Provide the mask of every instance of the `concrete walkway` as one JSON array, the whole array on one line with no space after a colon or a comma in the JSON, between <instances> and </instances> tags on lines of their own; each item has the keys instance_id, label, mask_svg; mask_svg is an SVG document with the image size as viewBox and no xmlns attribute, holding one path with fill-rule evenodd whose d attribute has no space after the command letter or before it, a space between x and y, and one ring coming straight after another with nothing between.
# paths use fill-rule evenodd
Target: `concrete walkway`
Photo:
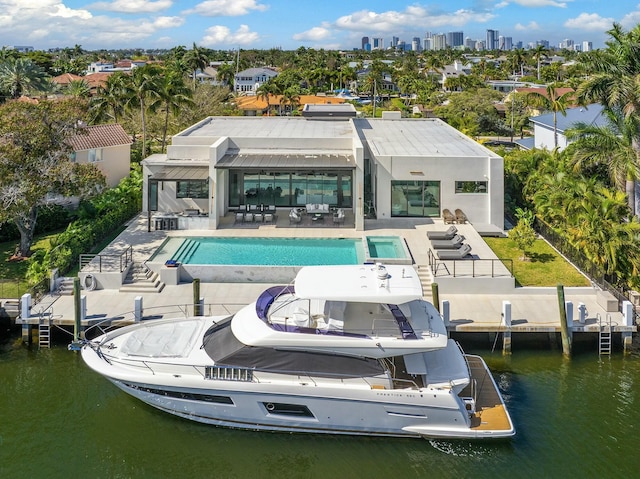
<instances>
[{"instance_id":1,"label":"concrete walkway","mask_svg":"<svg viewBox=\"0 0 640 479\"><path fill-rule=\"evenodd\" d=\"M142 215L132 221L125 231L105 250L111 253L123 250L132 245L134 262L141 263L149 258L168 236L231 236L308 237L348 237L361 238L364 234L401 236L406 240L416 265L427 266L429 245L426 234L428 230L446 230L441 220L419 219L407 219L367 220L365 233L346 227L331 228L300 227L288 228L275 225L262 225L252 228L233 228L232 224L213 231L147 231L147 217ZM556 288L516 288L508 292L480 294L440 291L440 301L450 301L450 329L458 331L502 331L501 316L504 301L510 301L512 310L512 331L560 331L560 318ZM167 285L161 293L123 293L116 290L82 291L87 303L86 319L92 323L104 318L133 319L135 297L142 296L145 317L168 317L192 314L193 286L189 284ZM201 283L200 294L204 299L206 314L222 314L235 311L254 300L269 285L262 283ZM565 289L566 300L574 304L574 331L598 331L597 317L606 318L610 315L613 325L622 326L623 318L621 312L607 312L598 304L594 287ZM46 311L53 319L54 324L73 324L74 314L73 297L54 294L45 297L32 308L32 316ZM483 259L496 258L471 225L458 225L463 235L473 242L473 250ZM584 302L588 312L586 324L578 323L577 305ZM618 332L629 329L617 327ZM429 300L431 291L425 291Z\"/></svg>"}]
</instances>

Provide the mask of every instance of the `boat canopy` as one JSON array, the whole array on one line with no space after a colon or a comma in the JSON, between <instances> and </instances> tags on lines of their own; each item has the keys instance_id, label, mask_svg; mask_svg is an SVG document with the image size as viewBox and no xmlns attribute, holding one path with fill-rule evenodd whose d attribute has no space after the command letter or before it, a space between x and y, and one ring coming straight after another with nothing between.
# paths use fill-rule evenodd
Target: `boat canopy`
<instances>
[{"instance_id":1,"label":"boat canopy","mask_svg":"<svg viewBox=\"0 0 640 479\"><path fill-rule=\"evenodd\" d=\"M244 345L234 336L230 327L231 322L226 322L211 327L205 334L204 341L204 349L217 366L245 367L284 373L304 373L318 376L337 377L353 377L374 376L384 374L384 367L375 359L340 355L329 353L325 353L291 350L285 350L263 347L255 347Z\"/></svg>"},{"instance_id":2,"label":"boat canopy","mask_svg":"<svg viewBox=\"0 0 640 479\"><path fill-rule=\"evenodd\" d=\"M401 304L422 298L422 285L414 268L410 266L396 265L366 264L365 265L313 266L303 267L296 276L295 283L296 295L301 298L359 302L372 302L390 304Z\"/></svg>"}]
</instances>

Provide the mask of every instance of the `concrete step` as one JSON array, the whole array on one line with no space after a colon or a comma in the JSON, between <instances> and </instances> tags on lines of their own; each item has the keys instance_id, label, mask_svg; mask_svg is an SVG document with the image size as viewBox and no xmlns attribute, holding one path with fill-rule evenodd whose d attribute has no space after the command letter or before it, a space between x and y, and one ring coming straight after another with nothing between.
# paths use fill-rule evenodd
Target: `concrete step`
<instances>
[{"instance_id":1,"label":"concrete step","mask_svg":"<svg viewBox=\"0 0 640 479\"><path fill-rule=\"evenodd\" d=\"M73 295L74 278L70 277L64 277L60 279L57 290L60 295L65 295L69 296Z\"/></svg>"},{"instance_id":2,"label":"concrete step","mask_svg":"<svg viewBox=\"0 0 640 479\"><path fill-rule=\"evenodd\" d=\"M428 298L432 297L432 290L431 286L433 282L433 276L430 269L428 265L417 265L416 269L418 273L418 276L421 282L423 291L423 296Z\"/></svg>"},{"instance_id":3,"label":"concrete step","mask_svg":"<svg viewBox=\"0 0 640 479\"><path fill-rule=\"evenodd\" d=\"M138 271L133 274L130 269L128 274L125 278L122 285L119 290L121 292L137 292L158 293L162 291L165 285L159 278L158 274L151 271Z\"/></svg>"}]
</instances>

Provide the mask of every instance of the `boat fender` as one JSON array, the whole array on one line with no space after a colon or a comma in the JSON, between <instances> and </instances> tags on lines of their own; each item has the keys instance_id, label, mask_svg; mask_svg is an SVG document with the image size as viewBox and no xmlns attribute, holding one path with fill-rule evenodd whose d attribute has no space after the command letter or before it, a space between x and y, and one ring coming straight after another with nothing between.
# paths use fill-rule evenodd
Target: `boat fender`
<instances>
[{"instance_id":1,"label":"boat fender","mask_svg":"<svg viewBox=\"0 0 640 479\"><path fill-rule=\"evenodd\" d=\"M266 405L266 409L269 411L273 411L275 408L274 404L272 403L267 403Z\"/></svg>"},{"instance_id":2,"label":"boat fender","mask_svg":"<svg viewBox=\"0 0 640 479\"><path fill-rule=\"evenodd\" d=\"M84 279L83 281L83 285L84 289L88 291L94 291L97 285L96 278L91 274L87 274Z\"/></svg>"}]
</instances>

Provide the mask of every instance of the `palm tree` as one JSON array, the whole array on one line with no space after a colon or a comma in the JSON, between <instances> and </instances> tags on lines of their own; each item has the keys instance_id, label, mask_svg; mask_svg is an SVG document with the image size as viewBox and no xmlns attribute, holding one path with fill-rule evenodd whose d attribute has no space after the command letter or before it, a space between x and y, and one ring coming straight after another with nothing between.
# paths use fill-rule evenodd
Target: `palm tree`
<instances>
[{"instance_id":1,"label":"palm tree","mask_svg":"<svg viewBox=\"0 0 640 479\"><path fill-rule=\"evenodd\" d=\"M147 64L147 65L133 69L132 74L126 77L125 88L128 95L127 107L131 108L135 107L139 108L141 119L142 136L143 140L142 147L142 152L143 158L147 153L146 144L147 140L146 121L146 113L149 106L157 102L159 86L158 85L161 72L159 68L153 64Z\"/></svg>"},{"instance_id":2,"label":"palm tree","mask_svg":"<svg viewBox=\"0 0 640 479\"><path fill-rule=\"evenodd\" d=\"M633 213L635 204L635 183L640 177L640 163L634 147L634 139L637 135L639 127L637 119L625 117L617 114L611 110L606 109L602 112L608 119L608 126L597 126L579 123L565 133L568 139L573 141L566 151L572 157L574 168L580 171L588 167L597 167L601 165L606 168L612 185L626 193L629 207Z\"/></svg>"},{"instance_id":3,"label":"palm tree","mask_svg":"<svg viewBox=\"0 0 640 479\"><path fill-rule=\"evenodd\" d=\"M235 73L234 68L234 64L228 62L220 65L217 70L217 79L221 84L230 86L233 82L233 80Z\"/></svg>"},{"instance_id":4,"label":"palm tree","mask_svg":"<svg viewBox=\"0 0 640 479\"><path fill-rule=\"evenodd\" d=\"M66 86L65 91L66 94L69 95L82 98L89 98L91 95L91 90L90 86L86 80L82 79L78 80L73 80Z\"/></svg>"},{"instance_id":5,"label":"palm tree","mask_svg":"<svg viewBox=\"0 0 640 479\"><path fill-rule=\"evenodd\" d=\"M541 59L547 57L549 51L544 45L538 44L532 53L532 57L537 61L537 79L540 80L540 73Z\"/></svg>"},{"instance_id":6,"label":"palm tree","mask_svg":"<svg viewBox=\"0 0 640 479\"><path fill-rule=\"evenodd\" d=\"M196 77L198 70L202 70L208 65L209 59L207 54L204 49L197 46L194 41L192 49L187 51L184 55L183 59L188 66L192 72L193 78L193 87L195 90L196 82L197 78Z\"/></svg>"},{"instance_id":7,"label":"palm tree","mask_svg":"<svg viewBox=\"0 0 640 479\"><path fill-rule=\"evenodd\" d=\"M182 107L187 107L193 105L192 96L192 92L184 82L184 77L180 72L169 70L165 70L164 75L160 76L158 80L158 87L157 92L158 96L155 100L157 105L163 108L165 116L164 121L161 148L161 152L165 151L166 142L169 120L169 114L177 115Z\"/></svg>"},{"instance_id":8,"label":"palm tree","mask_svg":"<svg viewBox=\"0 0 640 479\"><path fill-rule=\"evenodd\" d=\"M26 93L46 92L50 90L50 85L43 69L29 59L21 57L16 59L9 58L0 64L0 91L7 93L10 98L16 99Z\"/></svg>"},{"instance_id":9,"label":"palm tree","mask_svg":"<svg viewBox=\"0 0 640 479\"><path fill-rule=\"evenodd\" d=\"M262 99L266 101L267 106L266 106L268 114L270 112L270 106L269 99L271 95L276 95L280 93L280 90L276 82L270 80L258 86L256 91L256 95L257 99Z\"/></svg>"},{"instance_id":10,"label":"palm tree","mask_svg":"<svg viewBox=\"0 0 640 479\"><path fill-rule=\"evenodd\" d=\"M92 100L91 106L93 121L109 115L113 119L114 123L118 123L119 117L124 111L124 106L128 101L130 94L126 87L126 83L127 79L124 74L120 72L116 72L108 77L106 83L102 86L98 87L96 95Z\"/></svg>"},{"instance_id":11,"label":"palm tree","mask_svg":"<svg viewBox=\"0 0 640 479\"><path fill-rule=\"evenodd\" d=\"M557 87L553 84L549 84L546 88L544 93L535 91L529 93L527 97L529 104L540 107L553 113L554 148L558 148L557 121L557 113L561 113L564 117L566 114L566 110L575 100L575 92L571 90L559 95Z\"/></svg>"}]
</instances>

